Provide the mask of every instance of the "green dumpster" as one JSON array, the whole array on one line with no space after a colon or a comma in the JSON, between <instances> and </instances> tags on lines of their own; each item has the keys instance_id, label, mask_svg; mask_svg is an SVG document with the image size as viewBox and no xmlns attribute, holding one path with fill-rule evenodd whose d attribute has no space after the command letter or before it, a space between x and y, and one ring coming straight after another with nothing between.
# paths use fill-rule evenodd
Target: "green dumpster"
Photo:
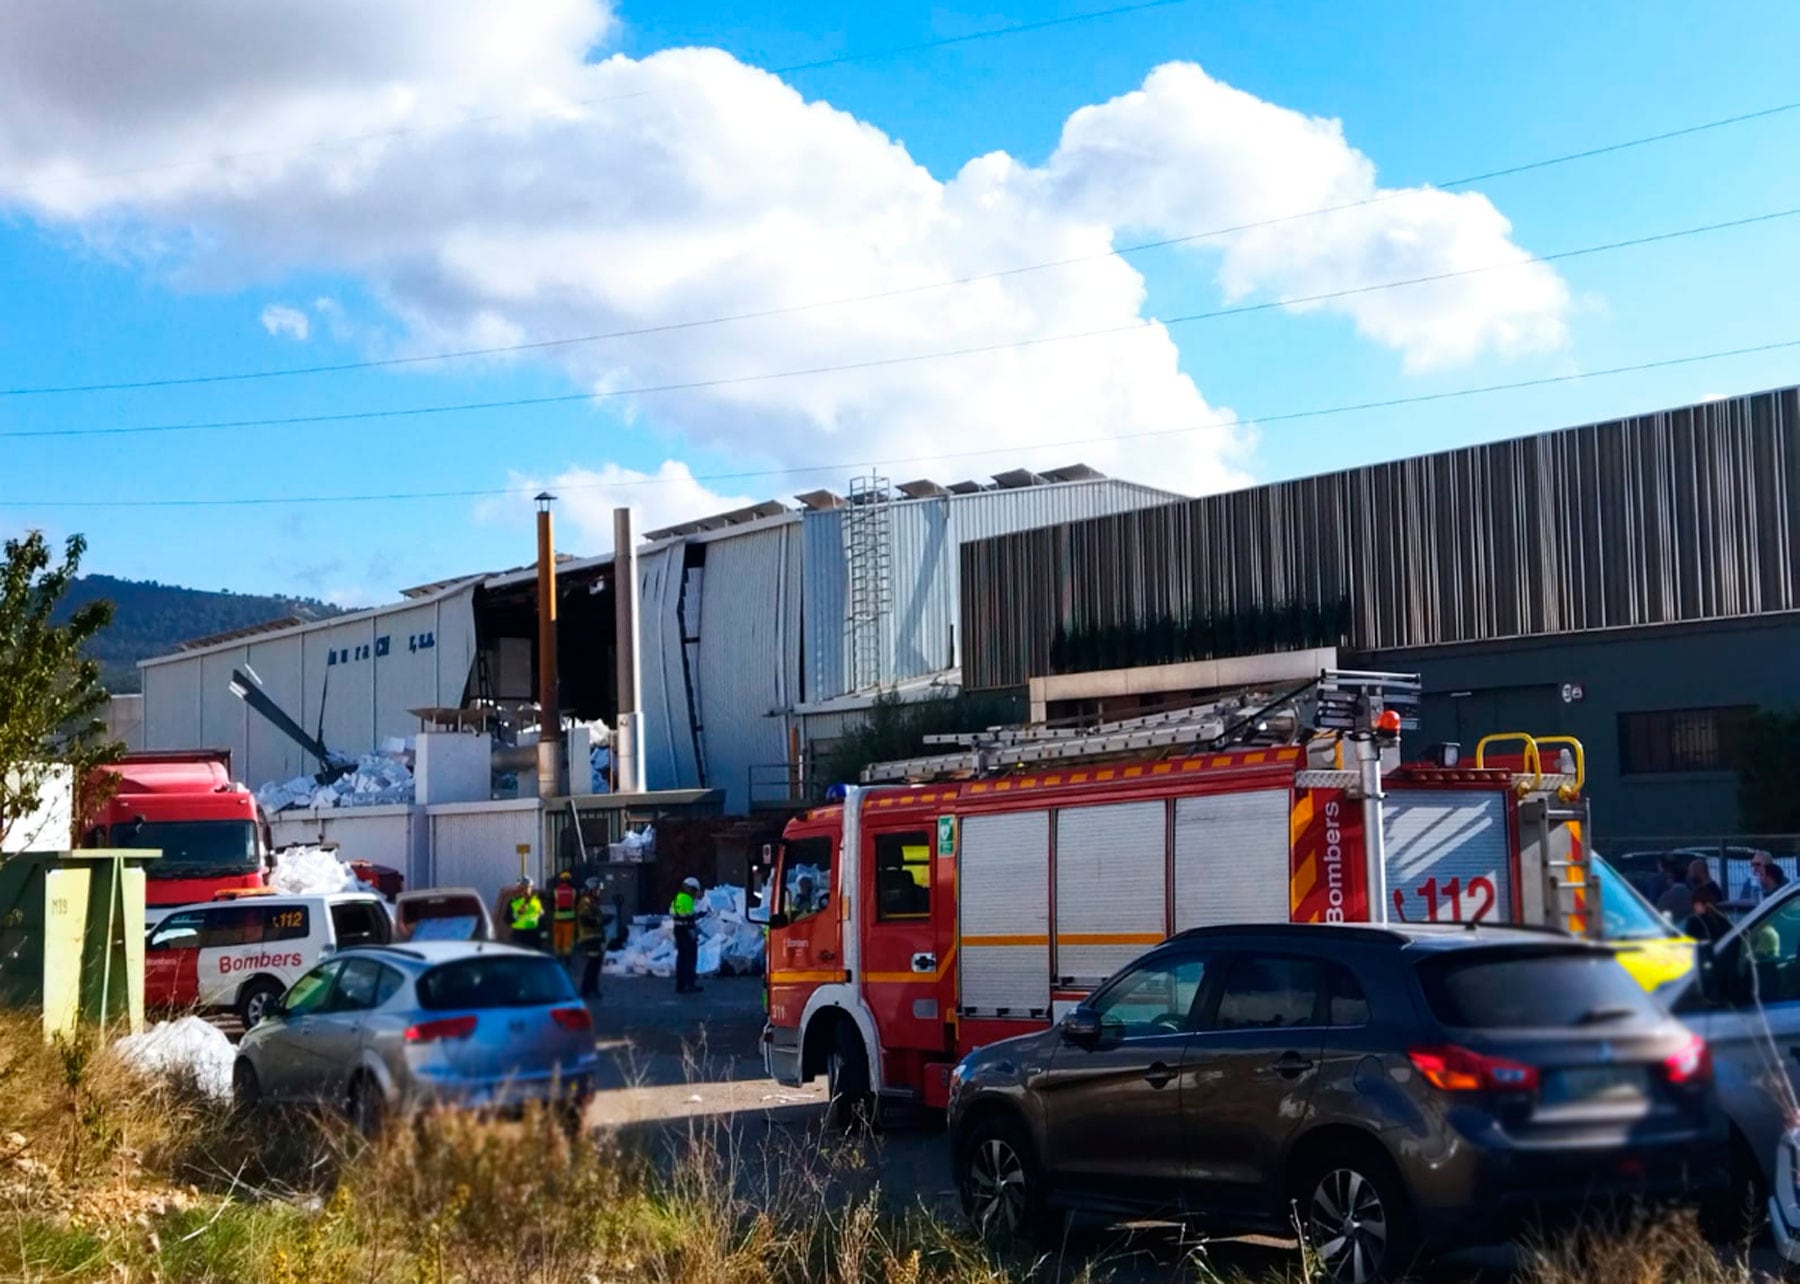
<instances>
[{"instance_id":1,"label":"green dumpster","mask_svg":"<svg viewBox=\"0 0 1800 1284\"><path fill-rule=\"evenodd\" d=\"M76 851L23 853L0 858L0 1007L41 1009L46 1039L73 1032L81 1020L106 1026L124 1023L133 1033L142 1030L146 884L145 861L161 853L134 849L89 849Z\"/></svg>"}]
</instances>

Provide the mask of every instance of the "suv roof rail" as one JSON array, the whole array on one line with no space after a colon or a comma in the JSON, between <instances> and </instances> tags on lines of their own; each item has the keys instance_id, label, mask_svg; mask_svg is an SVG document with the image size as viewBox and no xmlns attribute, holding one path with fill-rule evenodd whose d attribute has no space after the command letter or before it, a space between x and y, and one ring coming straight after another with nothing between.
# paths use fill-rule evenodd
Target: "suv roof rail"
<instances>
[{"instance_id":1,"label":"suv roof rail","mask_svg":"<svg viewBox=\"0 0 1800 1284\"><path fill-rule=\"evenodd\" d=\"M1267 923L1217 924L1187 929L1170 937L1170 941L1200 939L1212 936L1239 935L1248 934L1305 937L1312 936L1323 930L1345 938L1387 943L1402 942L1408 939L1405 933L1386 926L1356 923L1333 924L1271 922Z\"/></svg>"}]
</instances>

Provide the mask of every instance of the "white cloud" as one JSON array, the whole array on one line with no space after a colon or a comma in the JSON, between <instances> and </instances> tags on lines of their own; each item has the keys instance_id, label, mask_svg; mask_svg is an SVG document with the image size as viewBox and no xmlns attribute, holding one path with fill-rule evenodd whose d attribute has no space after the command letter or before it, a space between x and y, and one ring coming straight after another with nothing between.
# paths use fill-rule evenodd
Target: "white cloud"
<instances>
[{"instance_id":1,"label":"white cloud","mask_svg":"<svg viewBox=\"0 0 1800 1284\"><path fill-rule=\"evenodd\" d=\"M1562 279L1511 241L1508 221L1479 193L1387 192L1336 122L1303 116L1218 82L1190 63L1157 68L1137 91L1075 113L1043 167L987 154L940 181L881 131L715 49L587 60L612 29L611 11L592 0L549 0L525 6L475 0L324 0L301 7L190 0L149 11L92 0L20 0L0 30L0 179L38 218L136 247L191 283L228 288L302 271L352 274L402 325L412 348L527 342L896 290L1030 262L1083 258L1077 265L867 302L547 351L593 389L696 383L1135 325L1127 334L805 377L762 379L647 397L623 408L639 430L778 466L894 459L894 474L957 476L1080 460L1189 491L1237 483L1244 438L1180 368L1175 336L1145 315L1143 277L1110 247L1143 234L1177 235L1329 205L1373 201L1337 215L1284 222L1195 244L1228 298L1285 298L1518 258L1521 268L1315 305L1418 369L1559 344L1569 303ZM1204 331L1185 332L1190 367L1205 369ZM365 141L296 151L295 146L358 135ZM219 158L194 167L156 163L193 155ZM1187 426L1185 437L1140 438Z\"/></svg>"},{"instance_id":2,"label":"white cloud","mask_svg":"<svg viewBox=\"0 0 1800 1284\"><path fill-rule=\"evenodd\" d=\"M273 304L263 308L260 319L263 326L270 335L304 341L310 336L310 322L306 313L287 305Z\"/></svg>"},{"instance_id":3,"label":"white cloud","mask_svg":"<svg viewBox=\"0 0 1800 1284\"><path fill-rule=\"evenodd\" d=\"M622 507L634 508L634 524L639 534L688 520L741 508L757 502L743 495L733 496L713 491L695 477L686 463L668 459L654 473L632 469L610 462L598 468L573 467L548 478L533 478L514 472L508 478L509 496L483 500L476 511L479 519L523 527L532 520L534 495L546 491L556 496L554 508L558 546L585 555L599 555L612 550L614 509Z\"/></svg>"}]
</instances>

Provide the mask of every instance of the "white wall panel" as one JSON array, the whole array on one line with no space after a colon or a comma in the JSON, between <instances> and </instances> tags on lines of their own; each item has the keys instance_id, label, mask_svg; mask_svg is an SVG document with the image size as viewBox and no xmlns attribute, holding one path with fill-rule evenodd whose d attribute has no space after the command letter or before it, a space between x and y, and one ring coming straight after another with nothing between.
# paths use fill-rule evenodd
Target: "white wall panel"
<instances>
[{"instance_id":1,"label":"white wall panel","mask_svg":"<svg viewBox=\"0 0 1800 1284\"><path fill-rule=\"evenodd\" d=\"M727 812L742 812L748 809L750 767L784 763L787 759L782 668L786 608L779 587L789 539L797 535L797 524L788 523L707 544L697 675L709 787L725 790Z\"/></svg>"},{"instance_id":2,"label":"white wall panel","mask_svg":"<svg viewBox=\"0 0 1800 1284\"><path fill-rule=\"evenodd\" d=\"M241 779L253 788L272 781L282 781L317 770L317 764L291 739L258 714L247 710L247 759L236 767ZM301 635L290 634L263 641L250 642L244 649L243 656L260 679L266 694L291 716L298 718L302 706L304 645Z\"/></svg>"},{"instance_id":3,"label":"white wall panel","mask_svg":"<svg viewBox=\"0 0 1800 1284\"><path fill-rule=\"evenodd\" d=\"M196 659L144 667L141 671L145 698L143 741L146 750L200 748L200 667Z\"/></svg>"},{"instance_id":4,"label":"white wall panel","mask_svg":"<svg viewBox=\"0 0 1800 1284\"><path fill-rule=\"evenodd\" d=\"M275 845L336 843L344 860L365 860L394 868L404 875L409 889L431 885L426 861L427 820L423 809L401 804L346 809L287 811L270 818L272 838Z\"/></svg>"},{"instance_id":5,"label":"white wall panel","mask_svg":"<svg viewBox=\"0 0 1800 1284\"><path fill-rule=\"evenodd\" d=\"M249 766L248 719L254 716L243 702L229 691L231 671L244 662L244 653L240 647L203 655L200 659L201 747L230 750L233 775L241 779Z\"/></svg>"},{"instance_id":6,"label":"white wall panel","mask_svg":"<svg viewBox=\"0 0 1800 1284\"><path fill-rule=\"evenodd\" d=\"M426 809L429 828L429 886L475 888L491 907L500 889L516 881L521 871L517 845L530 844L527 869L542 887L548 879L541 857L541 812L537 799L437 806Z\"/></svg>"}]
</instances>

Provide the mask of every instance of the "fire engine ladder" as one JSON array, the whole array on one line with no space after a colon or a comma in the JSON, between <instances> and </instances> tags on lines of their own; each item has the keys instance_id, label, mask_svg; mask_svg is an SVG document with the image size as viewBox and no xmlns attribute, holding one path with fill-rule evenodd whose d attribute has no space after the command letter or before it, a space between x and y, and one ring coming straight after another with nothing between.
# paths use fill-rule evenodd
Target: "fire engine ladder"
<instances>
[{"instance_id":1,"label":"fire engine ladder","mask_svg":"<svg viewBox=\"0 0 1800 1284\"><path fill-rule=\"evenodd\" d=\"M1371 711L1393 708L1413 725L1420 683L1415 675L1330 670L1287 691L1245 690L1198 705L1083 728L1042 726L992 727L980 732L926 736L925 744L945 747L947 752L872 764L862 774L863 783L906 782L990 775L1033 765L1188 748L1211 753L1227 748L1301 743L1308 729L1349 732L1368 728Z\"/></svg>"},{"instance_id":2,"label":"fire engine ladder","mask_svg":"<svg viewBox=\"0 0 1800 1284\"><path fill-rule=\"evenodd\" d=\"M1484 737L1477 745L1475 767L1486 767L1488 746L1498 743L1522 743L1524 771L1515 773L1518 808L1522 914L1525 922L1550 927L1579 936L1598 938L1603 935L1601 888L1590 863L1590 807L1581 790L1585 782L1584 747L1571 736L1534 737L1524 733L1501 733ZM1555 747L1554 771L1544 771L1544 752Z\"/></svg>"}]
</instances>

